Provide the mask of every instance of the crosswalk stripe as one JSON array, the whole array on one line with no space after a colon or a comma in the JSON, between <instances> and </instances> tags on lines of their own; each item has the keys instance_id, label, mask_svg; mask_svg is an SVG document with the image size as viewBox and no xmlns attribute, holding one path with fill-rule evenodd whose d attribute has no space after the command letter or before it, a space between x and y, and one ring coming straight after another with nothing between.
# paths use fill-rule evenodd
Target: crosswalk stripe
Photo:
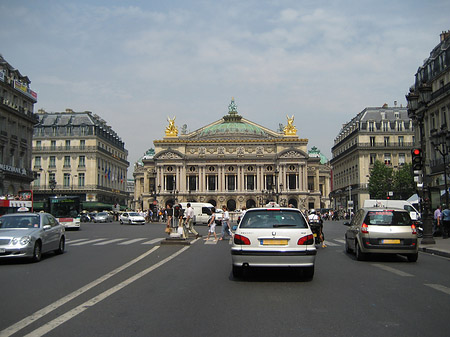
<instances>
[{"instance_id":1,"label":"crosswalk stripe","mask_svg":"<svg viewBox=\"0 0 450 337\"><path fill-rule=\"evenodd\" d=\"M145 238L136 238L138 239L134 239L119 243L117 244L120 245L127 245L137 242L147 239Z\"/></svg>"},{"instance_id":2,"label":"crosswalk stripe","mask_svg":"<svg viewBox=\"0 0 450 337\"><path fill-rule=\"evenodd\" d=\"M345 240L343 239L335 239L333 240L342 244L345 244Z\"/></svg>"},{"instance_id":3,"label":"crosswalk stripe","mask_svg":"<svg viewBox=\"0 0 450 337\"><path fill-rule=\"evenodd\" d=\"M112 239L110 240L97 243L93 244L96 245L105 245L116 242L121 241L126 239L124 238L119 238L117 239Z\"/></svg>"},{"instance_id":4,"label":"crosswalk stripe","mask_svg":"<svg viewBox=\"0 0 450 337\"><path fill-rule=\"evenodd\" d=\"M72 240L68 239L67 242L67 244L71 244L74 243L89 240L86 238L82 238L84 239L78 239Z\"/></svg>"},{"instance_id":5,"label":"crosswalk stripe","mask_svg":"<svg viewBox=\"0 0 450 337\"><path fill-rule=\"evenodd\" d=\"M104 238L101 238L97 239L86 241L74 243L68 243L72 246L79 246L93 243L98 242L106 239Z\"/></svg>"},{"instance_id":6,"label":"crosswalk stripe","mask_svg":"<svg viewBox=\"0 0 450 337\"><path fill-rule=\"evenodd\" d=\"M158 238L145 242L144 242L140 244L146 245L150 245L158 243L163 240L165 239L163 238Z\"/></svg>"},{"instance_id":7,"label":"crosswalk stripe","mask_svg":"<svg viewBox=\"0 0 450 337\"><path fill-rule=\"evenodd\" d=\"M209 240L205 240L205 244L213 245L217 244L218 241L216 240L211 240L207 239Z\"/></svg>"},{"instance_id":8,"label":"crosswalk stripe","mask_svg":"<svg viewBox=\"0 0 450 337\"><path fill-rule=\"evenodd\" d=\"M328 246L332 247L341 246L338 244L336 244L332 242L325 240L324 243Z\"/></svg>"}]
</instances>

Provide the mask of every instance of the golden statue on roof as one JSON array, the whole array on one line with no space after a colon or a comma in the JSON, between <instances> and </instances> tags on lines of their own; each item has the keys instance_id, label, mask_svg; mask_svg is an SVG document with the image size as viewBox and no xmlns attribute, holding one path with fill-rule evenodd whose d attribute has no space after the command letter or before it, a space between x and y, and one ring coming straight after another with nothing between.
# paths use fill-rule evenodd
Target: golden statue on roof
<instances>
[{"instance_id":1,"label":"golden statue on roof","mask_svg":"<svg viewBox=\"0 0 450 337\"><path fill-rule=\"evenodd\" d=\"M177 137L178 135L178 129L175 125L175 121L176 117L174 115L174 117L172 120L169 116L167 119L169 123L169 124L166 128L165 133L167 137Z\"/></svg>"},{"instance_id":2,"label":"golden statue on roof","mask_svg":"<svg viewBox=\"0 0 450 337\"><path fill-rule=\"evenodd\" d=\"M291 119L287 114L287 125L284 127L283 132L284 130L284 135L290 136L294 136L297 135L297 130L293 123L294 121L294 115L292 115Z\"/></svg>"}]
</instances>

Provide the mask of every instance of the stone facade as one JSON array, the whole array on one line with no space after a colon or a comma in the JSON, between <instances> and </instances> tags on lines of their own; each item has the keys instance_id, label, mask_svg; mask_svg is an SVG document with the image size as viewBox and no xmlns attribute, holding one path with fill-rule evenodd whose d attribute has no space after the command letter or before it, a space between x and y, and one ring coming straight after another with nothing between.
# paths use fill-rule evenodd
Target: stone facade
<instances>
[{"instance_id":1,"label":"stone facade","mask_svg":"<svg viewBox=\"0 0 450 337\"><path fill-rule=\"evenodd\" d=\"M221 119L190 133L179 134L173 123L175 119L170 119L164 139L154 141L154 150L149 151L135 166L134 174L135 182L134 200L136 209L142 208L146 209L152 205L163 207L168 203L192 201L199 202L208 202L218 206L227 205L230 210L241 209L244 205L248 208L264 205L271 201L275 201L282 205L292 204L303 209L312 208L329 207L328 195L330 191L330 167L321 163L319 156L309 156L307 150L308 139L298 138L292 118L288 118L287 126L280 132L275 132L248 120L237 114L237 107L232 99L228 114Z\"/></svg>"},{"instance_id":2,"label":"stone facade","mask_svg":"<svg viewBox=\"0 0 450 337\"><path fill-rule=\"evenodd\" d=\"M130 164L127 160L128 152L125 148L125 144L106 122L98 116L90 112L75 112L67 108L65 112L49 113L40 109L38 113L39 123L34 127L33 148L33 168L36 173L37 177L33 184L35 200L41 200L48 196L55 194L67 194L80 196L85 209L111 209L112 205L119 204L125 207L128 199L127 186L127 169Z\"/></svg>"},{"instance_id":3,"label":"stone facade","mask_svg":"<svg viewBox=\"0 0 450 337\"><path fill-rule=\"evenodd\" d=\"M23 76L18 70L13 67L0 55L0 196L10 195L14 196L21 190L30 190L30 184L34 178L31 168L31 149L33 130L33 125L38 121L33 111L34 105L37 101L37 94L30 89L30 81L27 76Z\"/></svg>"},{"instance_id":4,"label":"stone facade","mask_svg":"<svg viewBox=\"0 0 450 337\"><path fill-rule=\"evenodd\" d=\"M381 107L367 107L348 123L343 126L339 134L335 139L332 151L333 157L331 163L333 170L333 189L332 193L333 205L334 209L347 209L351 199L354 209L361 208L365 200L369 199L368 186L370 172L376 159L396 169L406 163L411 163L411 152L414 142L414 130L412 120L408 117L406 108L397 106L389 107L385 104Z\"/></svg>"}]
</instances>

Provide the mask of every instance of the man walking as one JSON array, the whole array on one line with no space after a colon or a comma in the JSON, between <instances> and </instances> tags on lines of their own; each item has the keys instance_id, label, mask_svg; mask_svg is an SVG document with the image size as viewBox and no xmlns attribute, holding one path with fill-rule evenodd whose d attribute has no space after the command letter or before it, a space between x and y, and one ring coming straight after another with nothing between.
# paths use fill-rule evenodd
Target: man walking
<instances>
[{"instance_id":1,"label":"man walking","mask_svg":"<svg viewBox=\"0 0 450 337\"><path fill-rule=\"evenodd\" d=\"M194 234L196 238L200 237L199 233L194 229L193 220L194 222L194 211L190 203L187 203L186 216L186 225L188 233L189 231L193 233Z\"/></svg>"}]
</instances>

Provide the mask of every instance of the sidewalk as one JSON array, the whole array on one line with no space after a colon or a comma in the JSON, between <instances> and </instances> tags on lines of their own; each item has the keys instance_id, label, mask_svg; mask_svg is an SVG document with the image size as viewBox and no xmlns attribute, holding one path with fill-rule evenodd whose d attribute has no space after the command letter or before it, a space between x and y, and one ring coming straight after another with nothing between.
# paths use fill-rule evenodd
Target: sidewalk
<instances>
[{"instance_id":1,"label":"sidewalk","mask_svg":"<svg viewBox=\"0 0 450 337\"><path fill-rule=\"evenodd\" d=\"M450 258L450 238L448 239L442 239L442 237L434 237L434 239L436 243L434 244L421 244L422 237L418 239L419 243L419 251L420 251L441 256L445 257Z\"/></svg>"}]
</instances>

